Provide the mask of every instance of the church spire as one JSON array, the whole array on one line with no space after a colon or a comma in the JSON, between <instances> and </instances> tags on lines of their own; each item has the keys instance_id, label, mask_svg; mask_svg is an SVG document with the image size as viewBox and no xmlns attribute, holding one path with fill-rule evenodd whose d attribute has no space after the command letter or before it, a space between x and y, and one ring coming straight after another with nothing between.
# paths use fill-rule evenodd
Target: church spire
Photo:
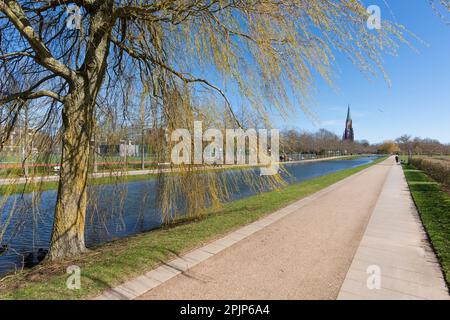
<instances>
[{"instance_id":1,"label":"church spire","mask_svg":"<svg viewBox=\"0 0 450 320\"><path fill-rule=\"evenodd\" d=\"M352 123L351 113L350 109L350 105L348 105L347 117L346 122L345 130L343 136L343 140L346 141L354 141L354 133Z\"/></svg>"}]
</instances>

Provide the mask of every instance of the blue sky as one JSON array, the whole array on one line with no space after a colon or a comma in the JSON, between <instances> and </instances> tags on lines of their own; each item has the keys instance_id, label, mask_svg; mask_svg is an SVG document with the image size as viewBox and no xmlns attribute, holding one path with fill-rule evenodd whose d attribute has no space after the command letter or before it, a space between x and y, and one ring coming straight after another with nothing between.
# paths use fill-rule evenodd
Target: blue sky
<instances>
[{"instance_id":1,"label":"blue sky","mask_svg":"<svg viewBox=\"0 0 450 320\"><path fill-rule=\"evenodd\" d=\"M311 109L319 119L320 123L314 123L301 111L284 120L275 117L276 127L283 129L293 129L313 131L322 127L341 135L344 128L347 105L351 106L356 140L366 139L373 143L395 138L405 133L411 134L415 136L435 138L445 143L450 143L450 26L438 17L426 0L387 0L390 10L384 5L384 1L374 0L367 4L380 4L383 17L392 20L391 11L397 21L426 43L422 43L410 39L417 49L417 52L404 44L400 49L397 56L385 56L384 66L391 80L391 87L387 84L381 75L374 79L368 80L366 75L361 74L347 59L337 59L336 64L335 88L331 88L319 79L313 93L314 103Z\"/></svg>"}]
</instances>

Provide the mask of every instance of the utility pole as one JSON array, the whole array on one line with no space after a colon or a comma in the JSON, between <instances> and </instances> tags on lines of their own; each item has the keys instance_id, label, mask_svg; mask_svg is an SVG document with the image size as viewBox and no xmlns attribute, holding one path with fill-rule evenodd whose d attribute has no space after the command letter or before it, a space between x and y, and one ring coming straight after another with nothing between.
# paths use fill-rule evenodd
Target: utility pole
<instances>
[{"instance_id":1,"label":"utility pole","mask_svg":"<svg viewBox=\"0 0 450 320\"><path fill-rule=\"evenodd\" d=\"M146 90L145 87L141 94L140 101L140 115L141 135L141 169L144 170L145 168L145 152L144 143L145 123L145 102Z\"/></svg>"},{"instance_id":2,"label":"utility pole","mask_svg":"<svg viewBox=\"0 0 450 320\"><path fill-rule=\"evenodd\" d=\"M145 130L142 122L141 140L141 169L144 170L145 168L145 155L144 138Z\"/></svg>"}]
</instances>

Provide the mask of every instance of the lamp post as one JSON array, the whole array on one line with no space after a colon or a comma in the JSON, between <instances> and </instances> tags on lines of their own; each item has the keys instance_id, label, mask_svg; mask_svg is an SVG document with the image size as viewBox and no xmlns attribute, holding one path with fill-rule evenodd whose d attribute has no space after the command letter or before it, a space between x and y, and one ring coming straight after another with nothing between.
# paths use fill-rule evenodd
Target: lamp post
<instances>
[{"instance_id":1,"label":"lamp post","mask_svg":"<svg viewBox=\"0 0 450 320\"><path fill-rule=\"evenodd\" d=\"M28 155L28 136L30 135L28 127L28 105L26 104L25 103L24 110L25 114L24 119L23 139L24 139L22 146L22 160L23 172L25 177L28 177L29 173L29 170L27 161Z\"/></svg>"},{"instance_id":2,"label":"lamp post","mask_svg":"<svg viewBox=\"0 0 450 320\"><path fill-rule=\"evenodd\" d=\"M96 173L98 172L98 167L96 159L96 154L95 141L95 137L91 138L90 143L92 155L93 168L93 172Z\"/></svg>"},{"instance_id":3,"label":"lamp post","mask_svg":"<svg viewBox=\"0 0 450 320\"><path fill-rule=\"evenodd\" d=\"M33 167L34 168L33 163L34 161L33 157L34 143L34 134L32 130L30 128L27 135L31 137L30 145L31 149L29 153L30 161L32 169ZM28 172L28 166L26 166L27 170ZM34 172L34 170L33 168L33 172Z\"/></svg>"},{"instance_id":4,"label":"lamp post","mask_svg":"<svg viewBox=\"0 0 450 320\"><path fill-rule=\"evenodd\" d=\"M142 127L141 134L141 169L144 170L145 168L145 152L144 141L145 129L146 128Z\"/></svg>"}]
</instances>

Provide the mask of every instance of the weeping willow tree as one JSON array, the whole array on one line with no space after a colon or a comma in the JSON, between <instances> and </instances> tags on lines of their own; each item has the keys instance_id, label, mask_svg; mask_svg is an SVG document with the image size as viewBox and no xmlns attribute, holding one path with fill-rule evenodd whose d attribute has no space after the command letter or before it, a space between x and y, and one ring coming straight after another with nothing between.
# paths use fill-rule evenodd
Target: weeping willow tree
<instances>
[{"instance_id":1,"label":"weeping willow tree","mask_svg":"<svg viewBox=\"0 0 450 320\"><path fill-rule=\"evenodd\" d=\"M367 25L369 14L360 0L327 1L285 0L240 1L236 0L48 0L42 1L0 0L0 73L0 104L2 108L2 141L7 141L20 113L26 104L32 114L39 106L43 124L51 118L59 123L62 147L60 176L49 258L54 259L75 255L85 250L84 234L86 215L88 169L92 153L90 145L97 124L101 106L107 101L123 112L132 107L147 103L162 120L164 129L191 128L194 119L204 119L211 124L220 117L228 127L242 127L229 95L239 95L245 105L261 114L275 110L284 115L299 106L305 109L308 93L316 73L331 83L335 52L349 57L361 70L370 74L381 71L381 56L384 52L395 53L398 41L402 39L402 29L384 20L380 30L368 30ZM209 175L202 175L196 180L187 172L183 180L161 179L161 201L167 212L172 211L171 189L182 193L186 209L193 211L205 206L207 202L220 201L220 193L225 192L223 184ZM197 108L195 101L198 96L210 96L208 108ZM167 142L162 140L158 151L162 159L167 159ZM187 165L186 172L193 170Z\"/></svg>"}]
</instances>

